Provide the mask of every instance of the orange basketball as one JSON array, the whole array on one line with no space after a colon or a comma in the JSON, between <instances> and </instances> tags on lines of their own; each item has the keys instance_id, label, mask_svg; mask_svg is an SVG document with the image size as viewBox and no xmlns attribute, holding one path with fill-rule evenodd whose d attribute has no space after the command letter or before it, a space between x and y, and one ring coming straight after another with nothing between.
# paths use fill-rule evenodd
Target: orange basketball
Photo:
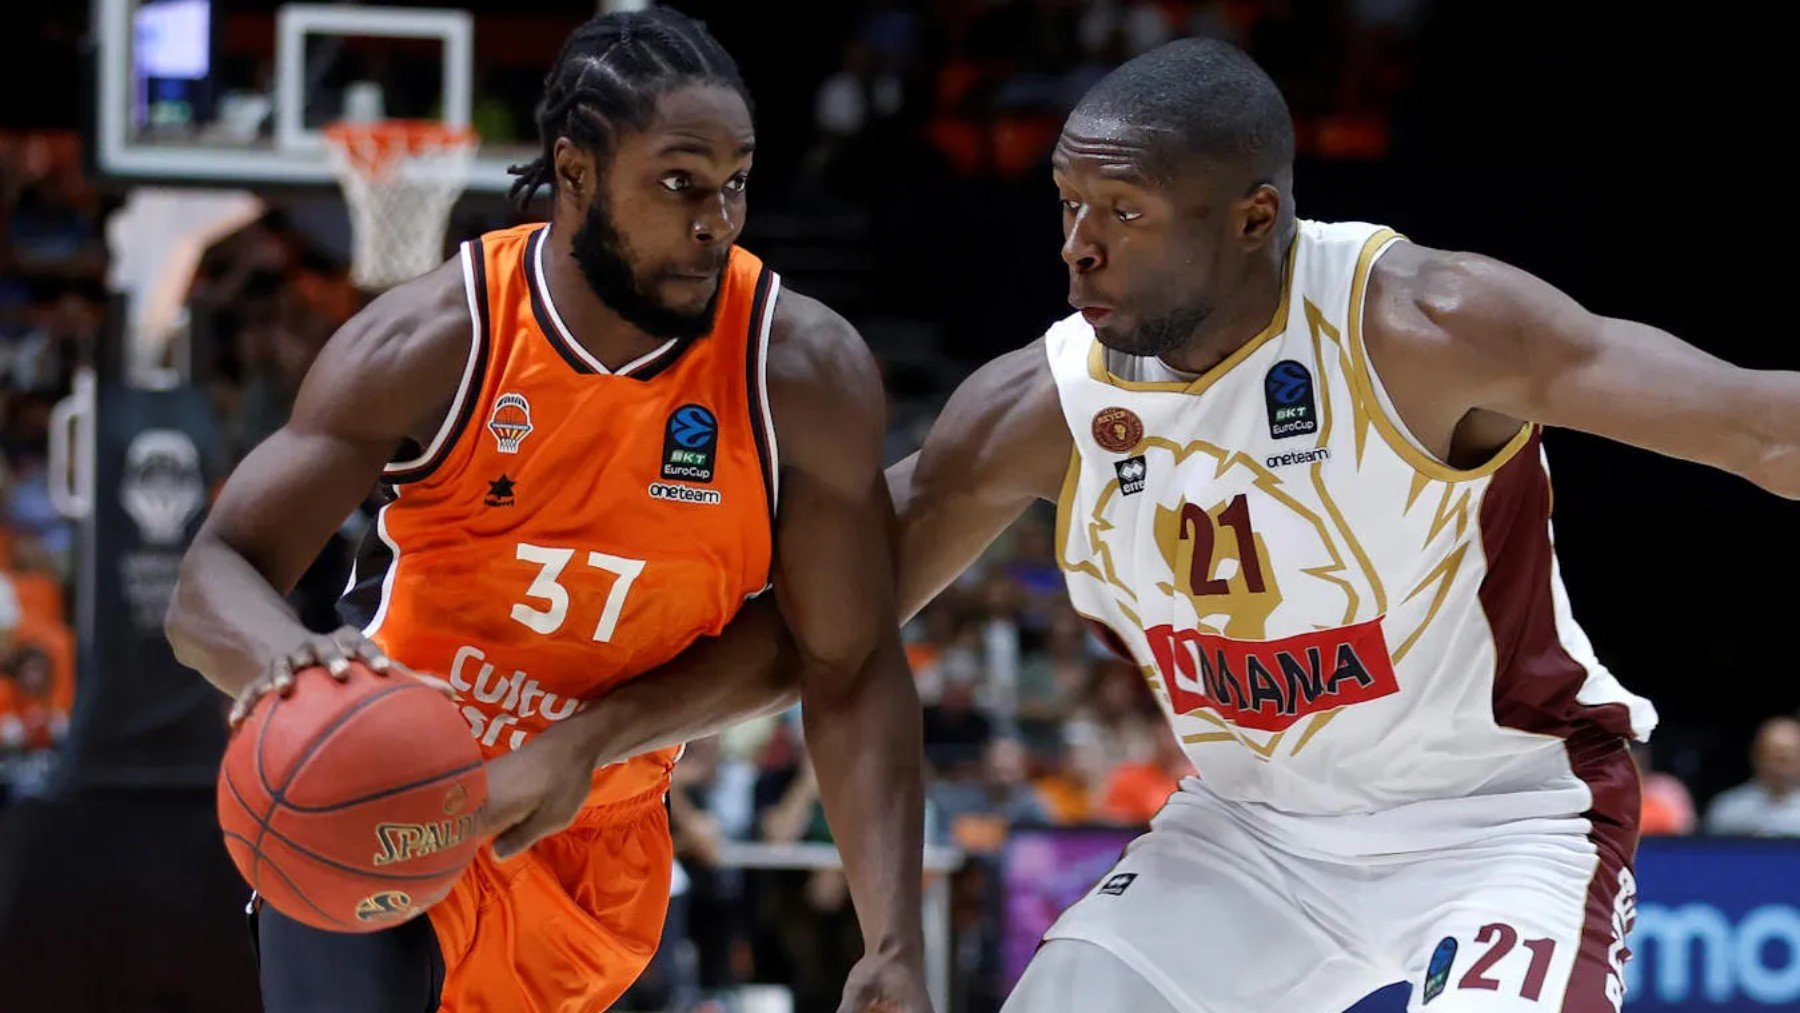
<instances>
[{"instance_id":1,"label":"orange basketball","mask_svg":"<svg viewBox=\"0 0 1800 1013\"><path fill-rule=\"evenodd\" d=\"M243 877L262 898L288 916L323 930L369 933L401 923L445 896L481 846L477 814L487 797L487 781L480 751L457 707L437 691L403 674L379 675L355 663L344 683L315 670L300 674L289 697L264 696L233 735L221 766L217 795L219 817L227 848Z\"/></svg>"}]
</instances>

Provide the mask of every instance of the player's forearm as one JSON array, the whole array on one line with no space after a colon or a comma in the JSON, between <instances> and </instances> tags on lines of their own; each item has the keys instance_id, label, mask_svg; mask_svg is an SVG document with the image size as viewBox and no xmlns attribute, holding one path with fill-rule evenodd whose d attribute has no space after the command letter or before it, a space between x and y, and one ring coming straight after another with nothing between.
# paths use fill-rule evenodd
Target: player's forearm
<instances>
[{"instance_id":1,"label":"player's forearm","mask_svg":"<svg viewBox=\"0 0 1800 1013\"><path fill-rule=\"evenodd\" d=\"M285 600L243 556L216 537L203 533L185 556L165 621L165 633L178 659L227 694L234 697L265 670L270 660L303 639L307 632Z\"/></svg>"},{"instance_id":2,"label":"player's forearm","mask_svg":"<svg viewBox=\"0 0 1800 1013\"><path fill-rule=\"evenodd\" d=\"M1759 430L1759 452L1746 477L1768 490L1791 500L1800 500L1800 372L1765 371L1753 374L1754 399L1745 408L1745 413Z\"/></svg>"},{"instance_id":3,"label":"player's forearm","mask_svg":"<svg viewBox=\"0 0 1800 1013\"><path fill-rule=\"evenodd\" d=\"M567 721L587 738L596 767L711 735L740 722L785 709L798 699L798 656L772 595L766 595L746 605L718 637L702 639L668 663L613 690Z\"/></svg>"},{"instance_id":4,"label":"player's forearm","mask_svg":"<svg viewBox=\"0 0 1800 1013\"><path fill-rule=\"evenodd\" d=\"M867 952L914 956L922 952L921 895L923 838L922 737L920 703L896 633L883 641L858 673L836 673L815 662L803 676L803 712L807 739L825 811L844 864Z\"/></svg>"}]
</instances>

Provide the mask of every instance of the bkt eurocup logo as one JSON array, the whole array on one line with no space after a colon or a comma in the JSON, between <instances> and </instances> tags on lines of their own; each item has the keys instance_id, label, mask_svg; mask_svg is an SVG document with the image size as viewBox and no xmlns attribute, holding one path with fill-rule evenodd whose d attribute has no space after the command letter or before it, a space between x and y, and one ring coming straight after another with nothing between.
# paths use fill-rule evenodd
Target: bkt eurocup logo
<instances>
[{"instance_id":1,"label":"bkt eurocup logo","mask_svg":"<svg viewBox=\"0 0 1800 1013\"><path fill-rule=\"evenodd\" d=\"M153 545L172 545L180 542L192 517L204 507L206 495L197 448L186 433L176 430L148 430L138 434L128 446L120 488L120 504L136 524L143 541Z\"/></svg>"},{"instance_id":2,"label":"bkt eurocup logo","mask_svg":"<svg viewBox=\"0 0 1800 1013\"><path fill-rule=\"evenodd\" d=\"M529 402L523 395L516 393L505 393L497 400L488 420L488 428L497 441L499 452L506 454L518 454L521 443L533 429Z\"/></svg>"}]
</instances>

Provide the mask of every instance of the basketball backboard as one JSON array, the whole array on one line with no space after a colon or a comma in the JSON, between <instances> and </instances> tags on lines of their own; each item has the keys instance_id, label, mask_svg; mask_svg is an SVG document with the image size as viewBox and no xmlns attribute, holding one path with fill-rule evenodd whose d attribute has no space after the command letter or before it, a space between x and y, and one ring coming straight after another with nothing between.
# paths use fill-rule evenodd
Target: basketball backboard
<instances>
[{"instance_id":1,"label":"basketball backboard","mask_svg":"<svg viewBox=\"0 0 1800 1013\"><path fill-rule=\"evenodd\" d=\"M527 4L478 1L452 8L405 0L378 6L245 0L95 0L98 67L93 145L97 167L108 177L124 180L257 187L328 187L336 183L320 132L329 121L412 117L475 127L482 137L467 186L474 193L502 193L512 182L506 166L531 159L536 148L531 109L540 81L569 31L596 10L592 0Z\"/></svg>"}]
</instances>

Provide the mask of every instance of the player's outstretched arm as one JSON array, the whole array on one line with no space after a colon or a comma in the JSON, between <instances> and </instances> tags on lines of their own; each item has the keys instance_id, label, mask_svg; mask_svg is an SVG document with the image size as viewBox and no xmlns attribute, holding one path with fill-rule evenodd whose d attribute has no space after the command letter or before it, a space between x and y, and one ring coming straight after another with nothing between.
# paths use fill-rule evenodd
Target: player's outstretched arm
<instances>
[{"instance_id":1,"label":"player's outstretched arm","mask_svg":"<svg viewBox=\"0 0 1800 1013\"><path fill-rule=\"evenodd\" d=\"M1371 315L1387 321L1411 354L1429 362L1430 382L1462 404L1522 420L1575 429L1731 472L1783 497L1800 499L1800 372L1748 370L1720 360L1655 327L1593 314L1556 288L1525 272L1484 257L1414 248L1396 265L1400 283L1390 286L1395 299Z\"/></svg>"},{"instance_id":2,"label":"player's outstretched arm","mask_svg":"<svg viewBox=\"0 0 1800 1013\"><path fill-rule=\"evenodd\" d=\"M488 815L496 853L505 858L569 824L585 798L591 768L716 733L740 721L784 709L799 698L804 658L773 595L748 603L717 638L703 638L670 662L620 686L490 765L491 783L513 786L491 799ZM897 610L908 619L960 573L1036 498L1053 497L1067 466L1071 446L1040 341L986 365L959 387L932 429L923 450L887 470L886 482L900 510ZM834 440L851 421L824 405L816 411L827 418L813 434L786 436L802 424L798 406L781 414L783 459L792 467L796 453L832 454ZM814 612L818 624L829 624L836 608L850 608L857 625L846 641L866 643L876 634L865 621L879 615L877 602L845 598ZM803 367L794 381L808 398L809 374ZM793 442L821 436L819 448L796 449ZM786 505L793 502L784 493L783 524L799 524ZM861 343L840 320L847 348Z\"/></svg>"},{"instance_id":3,"label":"player's outstretched arm","mask_svg":"<svg viewBox=\"0 0 1800 1013\"><path fill-rule=\"evenodd\" d=\"M799 697L799 655L773 594L766 594L745 605L718 637L701 638L672 660L584 704L579 713L554 724L523 745L488 762L490 797L484 812L484 833L493 835L495 856L506 860L572 823L588 796L594 768L715 734L737 723L790 707Z\"/></svg>"},{"instance_id":4,"label":"player's outstretched arm","mask_svg":"<svg viewBox=\"0 0 1800 1013\"><path fill-rule=\"evenodd\" d=\"M899 521L897 605L903 622L914 616L977 559L986 548L1037 499L1054 500L1071 461L1072 441L1063 419L1041 339L984 365L959 386L933 425L920 451L889 468L886 475Z\"/></svg>"},{"instance_id":5,"label":"player's outstretched arm","mask_svg":"<svg viewBox=\"0 0 1800 1013\"><path fill-rule=\"evenodd\" d=\"M247 687L312 663L334 664L358 656L384 669L385 658L352 630L315 638L300 622L284 599L331 535L373 489L391 455L408 436L427 443L443 419L469 355L471 324L458 263L453 261L433 273L384 295L346 324L325 346L306 377L289 421L247 456L231 474L184 560L166 620L166 632L178 658L228 694L241 697Z\"/></svg>"},{"instance_id":6,"label":"player's outstretched arm","mask_svg":"<svg viewBox=\"0 0 1800 1013\"><path fill-rule=\"evenodd\" d=\"M892 554L893 510L881 469L886 399L873 358L850 324L814 300L784 292L777 309L769 359L770 395L781 462L775 591L797 650L804 725L827 817L839 846L865 942L865 953L846 985L843 1009L860 1012L881 998L908 1012L930 1008L923 989L921 908L923 821L921 717L919 699L897 634Z\"/></svg>"}]
</instances>

